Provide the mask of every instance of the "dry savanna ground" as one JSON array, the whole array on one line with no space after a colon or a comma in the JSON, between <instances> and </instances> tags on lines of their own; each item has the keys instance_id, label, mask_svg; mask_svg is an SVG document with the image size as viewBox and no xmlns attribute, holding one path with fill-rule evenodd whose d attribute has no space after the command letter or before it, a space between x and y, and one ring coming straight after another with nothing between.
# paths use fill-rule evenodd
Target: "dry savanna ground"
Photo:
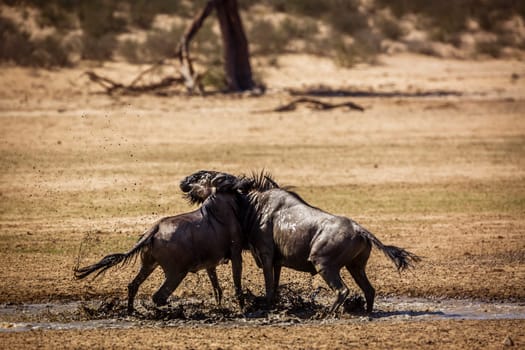
<instances>
[{"instance_id":1,"label":"dry savanna ground","mask_svg":"<svg viewBox=\"0 0 525 350\"><path fill-rule=\"evenodd\" d=\"M55 72L7 67L0 68L0 260L2 268L0 303L33 303L99 299L111 296L126 298L126 288L138 265L111 271L99 280L77 282L71 277L80 244L84 241L82 263L90 263L108 253L127 250L150 224L160 217L188 211L192 208L181 197L177 181L198 169L216 169L236 173L268 169L282 185L290 185L311 204L331 212L352 217L376 234L384 243L402 246L426 258L415 270L399 275L388 260L374 250L367 270L378 295L471 298L488 301L525 301L525 63L516 61L455 61L409 56L384 58L381 65L341 69L326 60L304 56L283 56L276 67L260 69L271 90L265 96L155 97L109 97L102 95L81 75L83 68ZM109 347L190 347L237 348L246 347L350 347L393 348L397 347L500 348L508 335L517 346L525 346L524 320L491 320L410 322L401 320L356 322L350 320L335 324L312 323L289 326L206 326L60 331L0 332L0 343L4 348ZM284 114L266 111L291 99L283 89L318 85L372 92L416 92L446 90L463 94L438 97L351 98L366 108L364 112L343 110L313 111L304 107ZM175 298L196 298L211 303L212 292L204 272L188 276L174 294ZM316 277L284 269L281 283L304 293L324 284ZM244 255L244 287L261 296L264 280L249 254ZM140 68L113 63L97 69L115 78L130 79ZM142 286L138 298L147 300L163 280L159 270ZM218 267L226 299L234 299L229 265ZM325 100L338 103L349 98L333 96ZM343 272L346 282L358 292L349 275Z\"/></svg>"}]
</instances>

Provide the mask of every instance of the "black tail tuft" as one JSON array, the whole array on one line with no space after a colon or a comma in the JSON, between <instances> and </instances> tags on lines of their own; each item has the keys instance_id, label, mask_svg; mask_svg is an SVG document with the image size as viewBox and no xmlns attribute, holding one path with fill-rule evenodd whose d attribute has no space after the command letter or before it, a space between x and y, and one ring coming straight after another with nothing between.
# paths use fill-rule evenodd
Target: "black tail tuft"
<instances>
[{"instance_id":1,"label":"black tail tuft","mask_svg":"<svg viewBox=\"0 0 525 350\"><path fill-rule=\"evenodd\" d=\"M82 279L97 271L95 278L108 269L119 264L125 264L138 255L147 245L151 244L152 238L158 230L159 226L158 221L153 227L146 231L132 249L125 253L119 253L107 255L97 263L95 264L80 268L78 266L74 268L74 276L78 279Z\"/></svg>"},{"instance_id":2,"label":"black tail tuft","mask_svg":"<svg viewBox=\"0 0 525 350\"><path fill-rule=\"evenodd\" d=\"M420 257L404 249L399 247L386 245L381 249L395 264L398 271L402 271L409 268L413 268L415 263L421 261Z\"/></svg>"},{"instance_id":3,"label":"black tail tuft","mask_svg":"<svg viewBox=\"0 0 525 350\"><path fill-rule=\"evenodd\" d=\"M384 245L377 237L356 222L351 220L353 227L354 231L364 237L365 237L375 246L394 262L398 271L402 271L409 268L413 268L416 262L421 261L421 257L406 250L395 246Z\"/></svg>"},{"instance_id":4,"label":"black tail tuft","mask_svg":"<svg viewBox=\"0 0 525 350\"><path fill-rule=\"evenodd\" d=\"M126 260L129 256L126 254L120 253L115 254L111 254L106 256L97 263L95 264L80 268L75 268L74 273L75 278L82 279L88 276L94 272L98 271L95 278L108 269Z\"/></svg>"}]
</instances>

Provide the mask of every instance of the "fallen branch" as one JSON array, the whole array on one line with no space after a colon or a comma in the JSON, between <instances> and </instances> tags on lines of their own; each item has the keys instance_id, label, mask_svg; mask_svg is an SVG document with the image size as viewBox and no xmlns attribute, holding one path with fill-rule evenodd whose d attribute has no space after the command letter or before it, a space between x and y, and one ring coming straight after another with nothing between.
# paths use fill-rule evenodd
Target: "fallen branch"
<instances>
[{"instance_id":1,"label":"fallen branch","mask_svg":"<svg viewBox=\"0 0 525 350\"><path fill-rule=\"evenodd\" d=\"M339 103L334 104L314 99L308 98L298 98L285 105L282 105L268 111L259 111L262 112L285 112L292 111L297 109L298 105L303 104L311 109L318 110L329 110L337 108L341 108L346 107L350 109L361 111L366 110L362 106L350 101Z\"/></svg>"},{"instance_id":2,"label":"fallen branch","mask_svg":"<svg viewBox=\"0 0 525 350\"><path fill-rule=\"evenodd\" d=\"M108 95L120 94L129 95L133 95L148 92L158 93L162 90L177 84L184 84L185 79L181 77L175 77L171 76L163 78L161 81L149 84L138 85L134 82L128 85L125 85L114 81L106 77L101 76L91 71L84 72L91 81L103 87Z\"/></svg>"}]
</instances>

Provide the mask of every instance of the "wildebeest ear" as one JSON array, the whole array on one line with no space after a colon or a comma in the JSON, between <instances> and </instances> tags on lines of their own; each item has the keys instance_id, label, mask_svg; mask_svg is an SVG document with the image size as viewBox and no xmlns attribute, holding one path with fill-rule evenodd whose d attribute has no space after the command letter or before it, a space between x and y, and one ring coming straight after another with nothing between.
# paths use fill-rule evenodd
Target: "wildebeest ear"
<instances>
[{"instance_id":1,"label":"wildebeest ear","mask_svg":"<svg viewBox=\"0 0 525 350\"><path fill-rule=\"evenodd\" d=\"M225 174L219 173L217 174L214 175L216 176L213 176L210 182L211 185L216 187L221 185L226 178L227 178Z\"/></svg>"},{"instance_id":2,"label":"wildebeest ear","mask_svg":"<svg viewBox=\"0 0 525 350\"><path fill-rule=\"evenodd\" d=\"M234 188L242 193L244 193L248 191L253 187L254 181L253 179L245 178L240 178L234 186Z\"/></svg>"},{"instance_id":3,"label":"wildebeest ear","mask_svg":"<svg viewBox=\"0 0 525 350\"><path fill-rule=\"evenodd\" d=\"M218 191L229 191L234 190L234 187L238 179L234 176L226 173L218 173L210 182L211 186L215 187Z\"/></svg>"}]
</instances>

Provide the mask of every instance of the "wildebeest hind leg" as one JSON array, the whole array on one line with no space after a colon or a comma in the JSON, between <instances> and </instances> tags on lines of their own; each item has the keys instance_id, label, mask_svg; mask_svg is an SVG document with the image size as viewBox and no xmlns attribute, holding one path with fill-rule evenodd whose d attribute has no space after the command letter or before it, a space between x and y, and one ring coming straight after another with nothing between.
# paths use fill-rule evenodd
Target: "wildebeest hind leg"
<instances>
[{"instance_id":1,"label":"wildebeest hind leg","mask_svg":"<svg viewBox=\"0 0 525 350\"><path fill-rule=\"evenodd\" d=\"M222 297L222 289L219 284L218 279L215 268L210 268L206 270L211 283L213 288L213 291L215 299L218 305L221 305Z\"/></svg>"},{"instance_id":2,"label":"wildebeest hind leg","mask_svg":"<svg viewBox=\"0 0 525 350\"><path fill-rule=\"evenodd\" d=\"M167 275L165 280L161 287L158 290L152 297L153 301L157 306L161 306L166 304L168 298L172 293L176 289L187 273L185 272L180 272L176 273L171 273Z\"/></svg>"},{"instance_id":3,"label":"wildebeest hind leg","mask_svg":"<svg viewBox=\"0 0 525 350\"><path fill-rule=\"evenodd\" d=\"M138 273L131 283L128 284L128 306L127 308L128 314L132 314L134 309L133 305L134 303L134 299L140 286L150 275L155 269L158 265L153 261L148 261L147 259L143 259L141 267Z\"/></svg>"},{"instance_id":4,"label":"wildebeest hind leg","mask_svg":"<svg viewBox=\"0 0 525 350\"><path fill-rule=\"evenodd\" d=\"M335 301L330 309L329 313L335 313L342 303L344 302L348 295L349 291L347 287L344 283L340 275L339 270L332 268L328 267L324 267L319 269L317 269L325 281L336 294Z\"/></svg>"},{"instance_id":5,"label":"wildebeest hind leg","mask_svg":"<svg viewBox=\"0 0 525 350\"><path fill-rule=\"evenodd\" d=\"M370 255L371 247L363 251L350 262L346 267L357 284L363 292L365 296L367 307L367 312L372 312L374 303L375 294L375 290L369 281L366 274L366 267L368 259Z\"/></svg>"},{"instance_id":6,"label":"wildebeest hind leg","mask_svg":"<svg viewBox=\"0 0 525 350\"><path fill-rule=\"evenodd\" d=\"M275 293L275 286L273 266L272 260L266 257L263 261L263 271L265 283L266 301L270 307L274 301Z\"/></svg>"},{"instance_id":7,"label":"wildebeest hind leg","mask_svg":"<svg viewBox=\"0 0 525 350\"><path fill-rule=\"evenodd\" d=\"M366 274L364 266L358 266L352 265L347 267L347 269L350 273L358 285L362 290L364 292L367 306L367 312L372 312L373 308L374 301L375 295L375 290L369 281Z\"/></svg>"},{"instance_id":8,"label":"wildebeest hind leg","mask_svg":"<svg viewBox=\"0 0 525 350\"><path fill-rule=\"evenodd\" d=\"M279 264L274 264L273 268L274 270L274 294L278 299L278 291L280 279L281 270L282 266Z\"/></svg>"}]
</instances>

